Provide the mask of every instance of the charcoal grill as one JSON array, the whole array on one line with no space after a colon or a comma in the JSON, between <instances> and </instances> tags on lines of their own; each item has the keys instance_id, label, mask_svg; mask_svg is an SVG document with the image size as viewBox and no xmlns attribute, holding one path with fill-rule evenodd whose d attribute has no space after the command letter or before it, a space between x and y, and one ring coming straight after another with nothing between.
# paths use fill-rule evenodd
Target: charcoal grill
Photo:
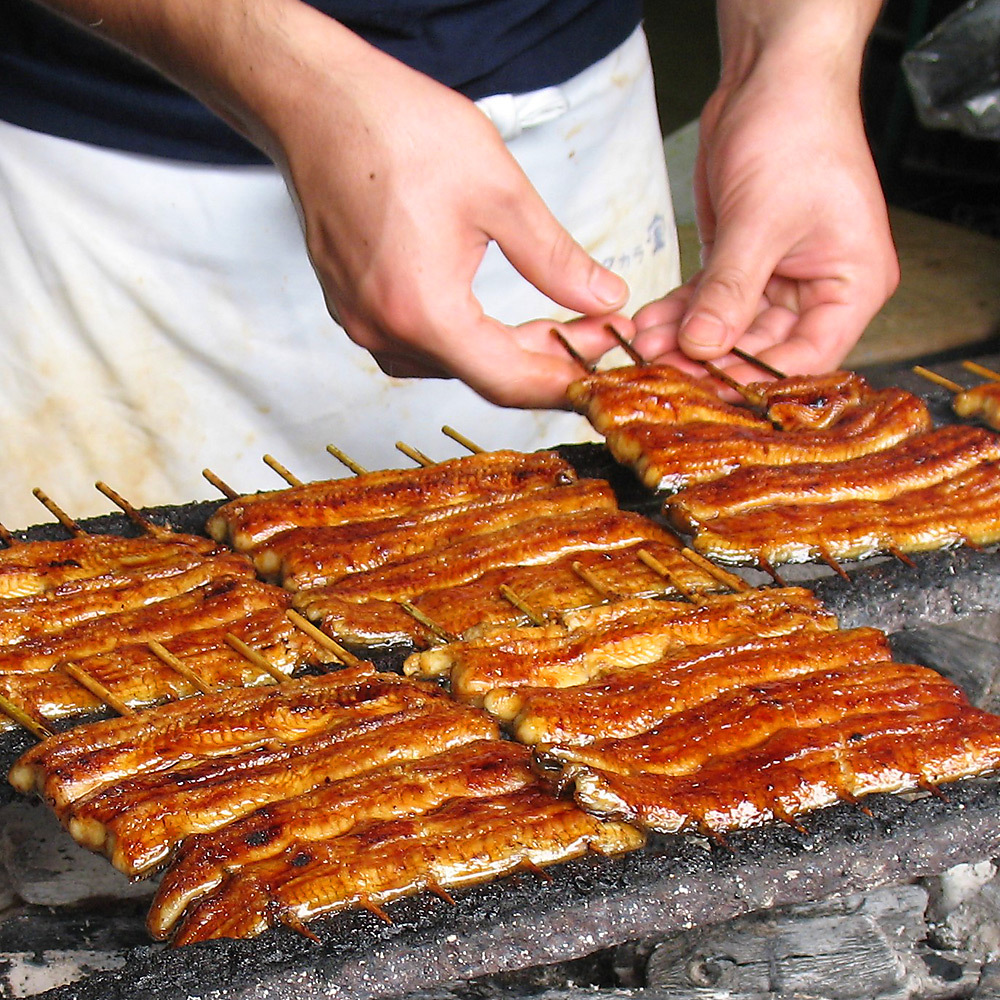
<instances>
[{"instance_id":1,"label":"charcoal grill","mask_svg":"<svg viewBox=\"0 0 1000 1000\"><path fill-rule=\"evenodd\" d=\"M549 869L545 877L524 873L455 893L455 906L426 893L390 904L391 926L367 911L348 911L313 922L319 945L281 927L250 941L216 940L175 950L148 943L142 930L143 906L125 903L58 914L36 907L0 923L0 954L69 946L82 939L121 953L120 968L94 972L44 995L56 1000L223 998L363 998L390 995L578 958L626 942L718 922L753 911L911 880L1000 854L1000 778L983 778L948 785L945 796L870 796L863 809L842 804L802 818L803 831L777 825L731 834L726 847L691 836L654 836L645 849L617 859L589 856ZM927 626L1000 609L1000 554L965 550L918 557L916 571L890 560L850 568L851 583L810 566L810 584L847 627L869 623L892 633L901 657L918 653L921 661L940 668L980 700L988 700L994 664L965 655L939 657ZM611 479L624 506L651 514L658 505L597 446L567 446L563 451L582 473ZM179 530L199 530L218 500L147 511L150 516ZM898 370L882 374L884 384L902 384L928 397L939 421L949 419L946 395ZM25 733L0 736L0 758L6 766L33 741ZM123 533L135 531L124 516L112 515L83 522L87 530ZM45 525L21 533L26 538L59 537L59 526ZM960 379L958 365L938 368ZM980 359L997 368L1000 356ZM3 785L0 802L14 795ZM925 638L914 646L912 628Z\"/></svg>"}]
</instances>

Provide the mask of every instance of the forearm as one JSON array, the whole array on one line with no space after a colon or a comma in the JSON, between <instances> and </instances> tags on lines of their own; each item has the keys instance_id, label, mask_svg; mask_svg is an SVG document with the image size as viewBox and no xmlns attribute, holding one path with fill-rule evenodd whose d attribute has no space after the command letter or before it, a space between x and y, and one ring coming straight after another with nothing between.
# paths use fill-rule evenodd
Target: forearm
<instances>
[{"instance_id":1,"label":"forearm","mask_svg":"<svg viewBox=\"0 0 1000 1000\"><path fill-rule=\"evenodd\" d=\"M811 76L822 75L827 81L856 91L865 45L882 5L881 0L717 0L722 62L721 87L726 88L738 85L756 68L786 73L803 72Z\"/></svg>"},{"instance_id":2,"label":"forearm","mask_svg":"<svg viewBox=\"0 0 1000 1000\"><path fill-rule=\"evenodd\" d=\"M327 91L334 74L345 79L367 61L387 58L344 27L299 0L139 0L125 4L108 0L38 0L46 6L135 55L196 96L275 159L280 155L280 142L276 137L297 101L297 93L305 94L315 74L322 73Z\"/></svg>"}]
</instances>

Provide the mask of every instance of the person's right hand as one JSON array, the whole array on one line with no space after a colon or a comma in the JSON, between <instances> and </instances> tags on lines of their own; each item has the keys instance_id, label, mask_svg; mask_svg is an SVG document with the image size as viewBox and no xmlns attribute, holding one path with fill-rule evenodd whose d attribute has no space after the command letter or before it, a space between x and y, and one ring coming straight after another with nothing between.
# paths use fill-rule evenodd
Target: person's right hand
<instances>
[{"instance_id":1,"label":"person's right hand","mask_svg":"<svg viewBox=\"0 0 1000 1000\"><path fill-rule=\"evenodd\" d=\"M554 219L483 113L469 100L371 47L310 7L296 13L315 24L311 33L302 33L305 72L287 82L280 103L269 97L264 118L270 129L266 148L284 170L299 207L311 259L332 312L355 342L367 349L387 373L398 376L457 376L489 400L509 406L565 406L565 387L580 371L551 334L553 323L543 319L512 328L486 316L472 292L472 282L489 241L493 239L520 274L561 306L592 316L572 323L568 335L580 353L593 360L615 344L603 326L628 295L624 280L596 264ZM623 333L631 332L628 319L615 320Z\"/></svg>"}]
</instances>

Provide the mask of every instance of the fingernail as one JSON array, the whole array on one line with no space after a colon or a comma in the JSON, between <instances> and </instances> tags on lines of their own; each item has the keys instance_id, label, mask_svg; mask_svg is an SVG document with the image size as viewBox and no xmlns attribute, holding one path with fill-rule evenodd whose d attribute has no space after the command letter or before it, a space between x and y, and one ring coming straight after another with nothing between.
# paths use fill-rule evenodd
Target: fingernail
<instances>
[{"instance_id":1,"label":"fingernail","mask_svg":"<svg viewBox=\"0 0 1000 1000\"><path fill-rule=\"evenodd\" d=\"M726 340L726 326L718 317L711 314L701 313L696 313L684 318L680 328L680 333L690 344L702 347L720 347Z\"/></svg>"},{"instance_id":2,"label":"fingernail","mask_svg":"<svg viewBox=\"0 0 1000 1000\"><path fill-rule=\"evenodd\" d=\"M627 293L627 288L623 279L612 272L602 268L596 267L592 269L589 284L589 289L599 301L610 307L617 306Z\"/></svg>"}]
</instances>

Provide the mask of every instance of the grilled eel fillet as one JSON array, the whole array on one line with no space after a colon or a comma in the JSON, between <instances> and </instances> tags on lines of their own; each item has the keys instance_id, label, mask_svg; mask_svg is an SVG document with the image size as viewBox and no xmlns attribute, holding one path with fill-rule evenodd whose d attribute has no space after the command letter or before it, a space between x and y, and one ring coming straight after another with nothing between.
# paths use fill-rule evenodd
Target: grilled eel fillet
<instances>
[{"instance_id":1,"label":"grilled eel fillet","mask_svg":"<svg viewBox=\"0 0 1000 1000\"><path fill-rule=\"evenodd\" d=\"M904 552L937 550L965 543L984 545L1000 540L1000 462L984 462L953 478L885 500L846 500L825 504L794 504L763 507L719 518L699 526L691 545L711 558L730 563L752 563L762 557L774 563L808 561L820 555L840 560L852 560L895 549Z\"/></svg>"},{"instance_id":2,"label":"grilled eel fillet","mask_svg":"<svg viewBox=\"0 0 1000 1000\"><path fill-rule=\"evenodd\" d=\"M660 725L670 716L719 696L724 692L754 684L890 659L888 641L883 633L869 628L829 632L811 625L787 635L743 638L728 644L688 647L648 664L602 675L587 683L573 687L497 689L484 697L484 708L509 725L516 738L526 744L552 743L586 745L602 739L631 737Z\"/></svg>"},{"instance_id":3,"label":"grilled eel fillet","mask_svg":"<svg viewBox=\"0 0 1000 1000\"><path fill-rule=\"evenodd\" d=\"M114 573L147 566L151 571L161 561L192 553L208 557L218 549L211 540L191 535L178 534L165 541L150 537L128 538L110 535L84 535L61 541L18 542L0 551L0 600L46 593L73 581L98 580L90 586L103 586L114 582Z\"/></svg>"},{"instance_id":4,"label":"grilled eel fillet","mask_svg":"<svg viewBox=\"0 0 1000 1000\"><path fill-rule=\"evenodd\" d=\"M371 472L355 477L312 483L279 491L242 497L222 505L208 521L207 530L218 542L226 541L239 551L252 551L274 534L297 527L331 525L378 518L457 503L498 493L511 493L568 483L576 478L572 468L553 452L525 454L509 451L497 451L466 456L422 468Z\"/></svg>"},{"instance_id":5,"label":"grilled eel fillet","mask_svg":"<svg viewBox=\"0 0 1000 1000\"><path fill-rule=\"evenodd\" d=\"M526 623L526 615L503 596L499 588L506 584L536 611L550 616L555 610L588 607L608 596L680 596L678 592L637 558L640 550L646 551L666 567L678 584L696 592L718 589L718 583L680 554L674 540L664 540L662 529L647 520L645 537L616 544L609 539L605 551L572 551L541 565L503 567L487 571L467 584L427 591L411 600L418 609L454 636L491 624L510 626ZM364 645L384 643L409 643L425 647L433 638L429 630L392 601L378 600L357 603L339 600L333 591L318 597L301 593L296 596L295 604L323 623L325 630L349 642ZM573 570L576 564L592 575L602 588L599 592Z\"/></svg>"},{"instance_id":6,"label":"grilled eel fillet","mask_svg":"<svg viewBox=\"0 0 1000 1000\"><path fill-rule=\"evenodd\" d=\"M186 664L201 681L214 688L251 686L273 682L270 674L225 643L227 634L241 640L288 676L298 667L338 662L334 654L310 638L287 618L284 603L243 616L226 623L166 637L161 642L167 650ZM70 661L132 708L139 708L161 701L188 697L199 692L191 681L153 654L146 643L128 643L108 652ZM52 720L103 710L105 704L58 668L49 671L0 673L0 693L41 719ZM14 722L0 716L0 730L17 727Z\"/></svg>"},{"instance_id":7,"label":"grilled eel fillet","mask_svg":"<svg viewBox=\"0 0 1000 1000\"><path fill-rule=\"evenodd\" d=\"M570 384L566 394L574 407L585 415L599 433L607 435L615 428L637 421L675 424L701 421L754 428L767 428L768 422L745 407L731 405L723 401L708 383L696 379L669 365L648 365L640 367L622 367L592 374Z\"/></svg>"},{"instance_id":8,"label":"grilled eel fillet","mask_svg":"<svg viewBox=\"0 0 1000 1000\"><path fill-rule=\"evenodd\" d=\"M887 389L872 394L869 400L848 409L838 421L826 429L782 431L772 427L750 428L707 422L667 425L638 422L624 424L607 435L607 445L616 459L635 468L644 484L651 488L671 491L724 476L740 467L758 465L789 465L807 462L839 462L882 450L931 428L931 418L925 404L917 397L900 389Z\"/></svg>"},{"instance_id":9,"label":"grilled eel fillet","mask_svg":"<svg viewBox=\"0 0 1000 1000\"><path fill-rule=\"evenodd\" d=\"M255 580L229 576L216 580L175 597L162 600L150 605L77 623L61 632L31 638L16 645L0 646L0 674L46 671L61 661L108 652L124 644L160 639L212 625L238 620L251 613L267 608L287 608L290 597L278 588Z\"/></svg>"},{"instance_id":10,"label":"grilled eel fillet","mask_svg":"<svg viewBox=\"0 0 1000 1000\"><path fill-rule=\"evenodd\" d=\"M424 757L476 740L498 738L496 724L486 714L440 699L401 708L386 700L379 715L346 711L331 727L310 738L293 742L271 742L232 755L124 778L73 804L63 818L72 836L85 847L105 853L116 868L132 876L148 874L166 860L185 836L219 830L265 804L297 798L336 781L385 765Z\"/></svg>"},{"instance_id":11,"label":"grilled eel fillet","mask_svg":"<svg viewBox=\"0 0 1000 1000\"><path fill-rule=\"evenodd\" d=\"M804 728L784 727L755 747L713 758L688 774L678 776L655 774L624 775L585 766L572 767L576 799L600 816L626 816L644 827L671 833L691 826L718 833L754 825L773 819L789 821L805 812L878 792L901 793L995 770L1000 764L1000 718L952 700L932 698L914 709L864 711L827 723Z\"/></svg>"},{"instance_id":12,"label":"grilled eel fillet","mask_svg":"<svg viewBox=\"0 0 1000 1000\"><path fill-rule=\"evenodd\" d=\"M760 400L760 404L766 409L769 419L784 430L803 429L823 429L831 426L838 421L847 410L869 399L872 391L866 379L854 372L836 371L819 375L795 375L776 380L750 383L745 387Z\"/></svg>"},{"instance_id":13,"label":"grilled eel fillet","mask_svg":"<svg viewBox=\"0 0 1000 1000\"><path fill-rule=\"evenodd\" d=\"M454 799L430 812L409 818L362 823L350 832L321 841L289 844L278 856L250 864L227 875L217 888L191 906L172 940L176 946L219 936L253 937L277 922L300 923L349 906L381 904L425 888L448 890L495 878L527 866L542 866L582 855L590 849L605 854L623 853L643 845L643 835L628 825L603 822L583 812L571 801L556 799L540 778L512 792Z\"/></svg>"},{"instance_id":14,"label":"grilled eel fillet","mask_svg":"<svg viewBox=\"0 0 1000 1000\"><path fill-rule=\"evenodd\" d=\"M78 623L150 605L221 579L254 579L253 567L243 555L223 552L209 558L189 549L173 558L126 570L118 570L93 578L65 583L52 590L24 597L0 600L0 646L10 646L32 638L59 632ZM99 581L99 586L86 586Z\"/></svg>"},{"instance_id":15,"label":"grilled eel fillet","mask_svg":"<svg viewBox=\"0 0 1000 1000\"><path fill-rule=\"evenodd\" d=\"M200 834L183 841L162 881L147 917L147 925L154 938L166 939L188 905L220 884L229 872L280 856L290 845L322 842L347 833L359 825L427 814L454 799L510 793L533 783L529 751L517 744L487 737L437 752L428 747L421 756L392 765L374 760L368 769L333 780L309 793L270 803L207 836Z\"/></svg>"},{"instance_id":16,"label":"grilled eel fillet","mask_svg":"<svg viewBox=\"0 0 1000 1000\"><path fill-rule=\"evenodd\" d=\"M514 526L540 514L550 516L579 510L615 507L615 496L609 484L599 480L586 480L559 486L534 489L525 494L503 494L452 505L331 527L295 529L277 536L260 546L254 554L254 563L264 576L278 579L286 589L295 591L334 583L350 574L371 570L465 539Z\"/></svg>"},{"instance_id":17,"label":"grilled eel fillet","mask_svg":"<svg viewBox=\"0 0 1000 1000\"><path fill-rule=\"evenodd\" d=\"M39 792L61 817L78 800L126 777L230 755L274 742L299 742L350 720L379 715L447 697L437 687L387 674L377 674L369 663L318 677L305 677L264 688L231 689L163 705L154 710L83 725L52 737L29 750L12 767L8 779L19 792Z\"/></svg>"},{"instance_id":18,"label":"grilled eel fillet","mask_svg":"<svg viewBox=\"0 0 1000 1000\"><path fill-rule=\"evenodd\" d=\"M724 478L685 489L667 500L666 512L681 529L694 531L699 523L759 507L780 504L815 504L849 500L883 500L951 478L983 462L1000 460L1000 437L981 428L959 425L949 425L911 438L883 451L836 463L812 463L779 467L759 466L736 470Z\"/></svg>"},{"instance_id":19,"label":"grilled eel fillet","mask_svg":"<svg viewBox=\"0 0 1000 1000\"><path fill-rule=\"evenodd\" d=\"M651 600L602 629L575 629L562 635L521 637L515 630L503 641L492 638L452 643L407 657L403 672L420 677L449 676L452 694L464 701L477 702L495 688L534 687L572 687L601 676L658 660L669 652L693 645L716 644L736 637L783 635L809 624L836 629L836 618L825 612L808 590L793 588L717 596L703 606Z\"/></svg>"},{"instance_id":20,"label":"grilled eel fillet","mask_svg":"<svg viewBox=\"0 0 1000 1000\"><path fill-rule=\"evenodd\" d=\"M1000 430L1000 382L988 382L965 390L956 394L951 403L956 414L963 418L978 418L992 428Z\"/></svg>"}]
</instances>

